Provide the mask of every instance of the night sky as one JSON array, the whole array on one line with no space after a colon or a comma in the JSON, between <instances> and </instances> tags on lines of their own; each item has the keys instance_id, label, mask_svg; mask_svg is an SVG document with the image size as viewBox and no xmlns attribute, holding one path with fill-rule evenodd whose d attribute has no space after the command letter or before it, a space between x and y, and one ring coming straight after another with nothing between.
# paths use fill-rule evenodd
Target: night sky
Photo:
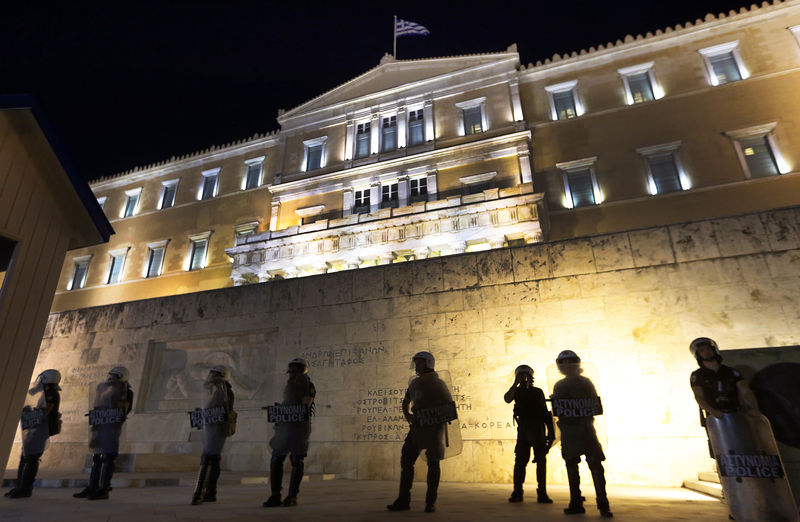
<instances>
[{"instance_id":1,"label":"night sky","mask_svg":"<svg viewBox=\"0 0 800 522\"><path fill-rule=\"evenodd\" d=\"M751 0L649 0L518 2L493 1L407 2L246 2L242 1L134 3L114 2L64 2L39 5L4 5L0 13L0 94L25 92L36 95L67 146L71 158L87 180L276 129L278 108L291 108L374 67L386 51L391 53L393 14L429 28L431 36L406 36L398 39L398 56L402 59L503 51L515 41L524 64L567 52L680 23L750 5Z\"/></svg>"}]
</instances>

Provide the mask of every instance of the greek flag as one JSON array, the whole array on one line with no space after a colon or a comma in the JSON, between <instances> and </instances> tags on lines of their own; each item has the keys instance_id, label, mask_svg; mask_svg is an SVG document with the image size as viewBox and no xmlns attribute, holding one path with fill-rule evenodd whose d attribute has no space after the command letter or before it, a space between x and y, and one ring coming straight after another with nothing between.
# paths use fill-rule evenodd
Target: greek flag
<instances>
[{"instance_id":1,"label":"greek flag","mask_svg":"<svg viewBox=\"0 0 800 522\"><path fill-rule=\"evenodd\" d=\"M429 35L430 31L426 28L416 23L400 19L397 19L395 26L395 36L410 35Z\"/></svg>"}]
</instances>

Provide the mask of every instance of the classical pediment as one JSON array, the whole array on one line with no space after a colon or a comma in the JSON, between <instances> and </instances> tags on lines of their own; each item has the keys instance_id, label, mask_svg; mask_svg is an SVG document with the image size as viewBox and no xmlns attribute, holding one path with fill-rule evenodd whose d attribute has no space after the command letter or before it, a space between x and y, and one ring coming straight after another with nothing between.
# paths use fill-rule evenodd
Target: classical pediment
<instances>
[{"instance_id":1,"label":"classical pediment","mask_svg":"<svg viewBox=\"0 0 800 522\"><path fill-rule=\"evenodd\" d=\"M500 65L504 62L518 63L518 55L513 45L507 52L453 57L395 61L390 55L386 55L379 65L363 74L328 91L313 99L279 115L278 120L281 125L286 121L323 108L337 105L347 101L387 93L402 87L412 89L414 85L427 80L445 79L449 76L485 65L496 64Z\"/></svg>"}]
</instances>

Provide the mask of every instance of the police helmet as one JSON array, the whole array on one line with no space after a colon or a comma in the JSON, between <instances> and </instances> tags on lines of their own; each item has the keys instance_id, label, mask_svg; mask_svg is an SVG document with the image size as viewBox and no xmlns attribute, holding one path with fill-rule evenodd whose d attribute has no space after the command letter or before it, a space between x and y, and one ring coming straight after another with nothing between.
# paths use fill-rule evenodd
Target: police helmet
<instances>
[{"instance_id":1,"label":"police helmet","mask_svg":"<svg viewBox=\"0 0 800 522\"><path fill-rule=\"evenodd\" d=\"M43 384L51 384L58 385L61 379L61 375L59 371L54 369L48 369L39 374L37 379Z\"/></svg>"},{"instance_id":2,"label":"police helmet","mask_svg":"<svg viewBox=\"0 0 800 522\"><path fill-rule=\"evenodd\" d=\"M528 373L532 376L534 375L534 371L530 366L526 365L521 365L517 367L514 369L515 377L521 373Z\"/></svg>"},{"instance_id":3,"label":"police helmet","mask_svg":"<svg viewBox=\"0 0 800 522\"><path fill-rule=\"evenodd\" d=\"M108 373L109 376L114 376L119 380L123 382L128 382L129 378L129 371L126 367L118 366L111 369Z\"/></svg>"},{"instance_id":4,"label":"police helmet","mask_svg":"<svg viewBox=\"0 0 800 522\"><path fill-rule=\"evenodd\" d=\"M230 371L228 367L223 365L214 365L209 371L209 373L215 373L219 375L226 381L230 379Z\"/></svg>"},{"instance_id":5,"label":"police helmet","mask_svg":"<svg viewBox=\"0 0 800 522\"><path fill-rule=\"evenodd\" d=\"M581 359L574 351L570 350L562 350L558 355L556 359L556 364L573 363L580 363Z\"/></svg>"},{"instance_id":6,"label":"police helmet","mask_svg":"<svg viewBox=\"0 0 800 522\"><path fill-rule=\"evenodd\" d=\"M306 360L298 357L291 360L288 365L289 369L288 372L291 372L292 366L301 366L303 375L308 373L308 364Z\"/></svg>"},{"instance_id":7,"label":"police helmet","mask_svg":"<svg viewBox=\"0 0 800 522\"><path fill-rule=\"evenodd\" d=\"M412 356L412 365L414 360L420 359L425 361L425 369L434 369L435 363L435 359L432 353L425 351L420 351Z\"/></svg>"},{"instance_id":8,"label":"police helmet","mask_svg":"<svg viewBox=\"0 0 800 522\"><path fill-rule=\"evenodd\" d=\"M690 344L690 351L697 361L699 365L702 365L703 360L699 354L700 347L707 346L711 348L714 352L714 359L721 363L722 359L718 345L713 339L706 337L700 337L693 340Z\"/></svg>"}]
</instances>

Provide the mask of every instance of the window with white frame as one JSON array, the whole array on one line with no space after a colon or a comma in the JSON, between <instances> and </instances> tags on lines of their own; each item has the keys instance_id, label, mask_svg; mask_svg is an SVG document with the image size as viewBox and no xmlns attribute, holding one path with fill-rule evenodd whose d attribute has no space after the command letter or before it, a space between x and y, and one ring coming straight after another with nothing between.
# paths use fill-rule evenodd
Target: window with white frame
<instances>
[{"instance_id":1,"label":"window with white frame","mask_svg":"<svg viewBox=\"0 0 800 522\"><path fill-rule=\"evenodd\" d=\"M690 189L690 184L684 172L679 155L680 141L671 143L637 149L637 151L644 159L648 174L648 190L651 195L662 194Z\"/></svg>"},{"instance_id":2,"label":"window with white frame","mask_svg":"<svg viewBox=\"0 0 800 522\"><path fill-rule=\"evenodd\" d=\"M738 41L736 41L701 49L698 51L703 57L709 77L710 83L715 86L733 82L747 78L749 74L743 63L739 52Z\"/></svg>"},{"instance_id":3,"label":"window with white frame","mask_svg":"<svg viewBox=\"0 0 800 522\"><path fill-rule=\"evenodd\" d=\"M487 130L485 110L485 97L474 99L454 104L461 110L462 114L463 135L470 135L479 134Z\"/></svg>"},{"instance_id":4,"label":"window with white frame","mask_svg":"<svg viewBox=\"0 0 800 522\"><path fill-rule=\"evenodd\" d=\"M258 221L253 221L234 226L234 231L237 242L248 236L250 236L254 234L258 226Z\"/></svg>"},{"instance_id":5,"label":"window with white frame","mask_svg":"<svg viewBox=\"0 0 800 522\"><path fill-rule=\"evenodd\" d=\"M662 93L660 87L655 81L653 70L653 62L650 62L634 66L618 69L618 73L621 75L625 89L626 101L630 105L651 101L662 97Z\"/></svg>"},{"instance_id":6,"label":"window with white frame","mask_svg":"<svg viewBox=\"0 0 800 522\"><path fill-rule=\"evenodd\" d=\"M144 272L144 277L148 278L160 276L162 272L165 255L167 240L147 244L148 246L148 254L147 261Z\"/></svg>"},{"instance_id":7,"label":"window with white frame","mask_svg":"<svg viewBox=\"0 0 800 522\"><path fill-rule=\"evenodd\" d=\"M422 177L420 178L409 179L409 198L411 202L426 201L427 199L427 177Z\"/></svg>"},{"instance_id":8,"label":"window with white frame","mask_svg":"<svg viewBox=\"0 0 800 522\"><path fill-rule=\"evenodd\" d=\"M564 205L568 208L574 208L584 206L594 205L603 201L596 178L595 171L595 164L598 157L592 157L568 162L558 163L555 165L562 171L565 193Z\"/></svg>"},{"instance_id":9,"label":"window with white frame","mask_svg":"<svg viewBox=\"0 0 800 522\"><path fill-rule=\"evenodd\" d=\"M218 191L218 179L220 168L216 168L202 172L203 179L200 192L198 199L203 200L210 199L216 196Z\"/></svg>"},{"instance_id":10,"label":"window with white frame","mask_svg":"<svg viewBox=\"0 0 800 522\"><path fill-rule=\"evenodd\" d=\"M371 121L367 121L362 123L357 124L356 128L355 151L354 157L357 159L368 157L370 155L371 137Z\"/></svg>"},{"instance_id":11,"label":"window with white frame","mask_svg":"<svg viewBox=\"0 0 800 522\"><path fill-rule=\"evenodd\" d=\"M397 149L397 119L396 114L392 116L387 116L382 118L381 131L381 152L390 152Z\"/></svg>"},{"instance_id":12,"label":"window with white frame","mask_svg":"<svg viewBox=\"0 0 800 522\"><path fill-rule=\"evenodd\" d=\"M242 189L246 190L259 187L262 182L263 162L265 157L253 158L245 161L245 173L242 185L243 185Z\"/></svg>"},{"instance_id":13,"label":"window with white frame","mask_svg":"<svg viewBox=\"0 0 800 522\"><path fill-rule=\"evenodd\" d=\"M740 160L746 178L759 178L777 175L788 171L775 142L773 133L776 126L775 122L767 124L755 126L725 133L733 142Z\"/></svg>"},{"instance_id":14,"label":"window with white frame","mask_svg":"<svg viewBox=\"0 0 800 522\"><path fill-rule=\"evenodd\" d=\"M399 206L398 191L398 182L393 182L395 183L383 184L381 187L381 208L393 208Z\"/></svg>"},{"instance_id":15,"label":"window with white frame","mask_svg":"<svg viewBox=\"0 0 800 522\"><path fill-rule=\"evenodd\" d=\"M100 207L100 208L104 210L105 204L107 200L107 196L97 197L97 201Z\"/></svg>"},{"instance_id":16,"label":"window with white frame","mask_svg":"<svg viewBox=\"0 0 800 522\"><path fill-rule=\"evenodd\" d=\"M574 118L583 114L583 110L577 98L576 92L577 88L577 80L573 80L567 82L546 86L545 89L548 93L551 109L551 115L553 120L562 120Z\"/></svg>"},{"instance_id":17,"label":"window with white frame","mask_svg":"<svg viewBox=\"0 0 800 522\"><path fill-rule=\"evenodd\" d=\"M371 205L370 198L370 189L371 188L367 187L359 190L354 190L354 204L353 213L359 214L368 213L370 212Z\"/></svg>"},{"instance_id":18,"label":"window with white frame","mask_svg":"<svg viewBox=\"0 0 800 522\"><path fill-rule=\"evenodd\" d=\"M125 191L126 197L121 217L124 218L131 217L135 215L137 210L141 191L141 187Z\"/></svg>"},{"instance_id":19,"label":"window with white frame","mask_svg":"<svg viewBox=\"0 0 800 522\"><path fill-rule=\"evenodd\" d=\"M160 203L160 209L165 209L170 208L174 206L178 182L180 180L176 179L174 180L164 181L162 184L162 191Z\"/></svg>"},{"instance_id":20,"label":"window with white frame","mask_svg":"<svg viewBox=\"0 0 800 522\"><path fill-rule=\"evenodd\" d=\"M106 284L111 284L118 283L121 279L123 269L128 249L124 247L124 249L113 250L109 252L110 262L108 275L106 279Z\"/></svg>"},{"instance_id":21,"label":"window with white frame","mask_svg":"<svg viewBox=\"0 0 800 522\"><path fill-rule=\"evenodd\" d=\"M187 270L199 270L205 268L207 260L207 255L210 232L204 232L206 233L190 236L190 243L189 256Z\"/></svg>"},{"instance_id":22,"label":"window with white frame","mask_svg":"<svg viewBox=\"0 0 800 522\"><path fill-rule=\"evenodd\" d=\"M72 275L68 284L68 290L74 290L83 288L85 284L88 272L89 263L92 255L85 256L73 258L74 267Z\"/></svg>"},{"instance_id":23,"label":"window with white frame","mask_svg":"<svg viewBox=\"0 0 800 522\"><path fill-rule=\"evenodd\" d=\"M423 144L425 142L424 113L422 108L415 110L408 111L408 145L409 147Z\"/></svg>"},{"instance_id":24,"label":"window with white frame","mask_svg":"<svg viewBox=\"0 0 800 522\"><path fill-rule=\"evenodd\" d=\"M322 168L325 164L325 141L327 140L327 136L304 141L304 154L303 171L309 171Z\"/></svg>"}]
</instances>

